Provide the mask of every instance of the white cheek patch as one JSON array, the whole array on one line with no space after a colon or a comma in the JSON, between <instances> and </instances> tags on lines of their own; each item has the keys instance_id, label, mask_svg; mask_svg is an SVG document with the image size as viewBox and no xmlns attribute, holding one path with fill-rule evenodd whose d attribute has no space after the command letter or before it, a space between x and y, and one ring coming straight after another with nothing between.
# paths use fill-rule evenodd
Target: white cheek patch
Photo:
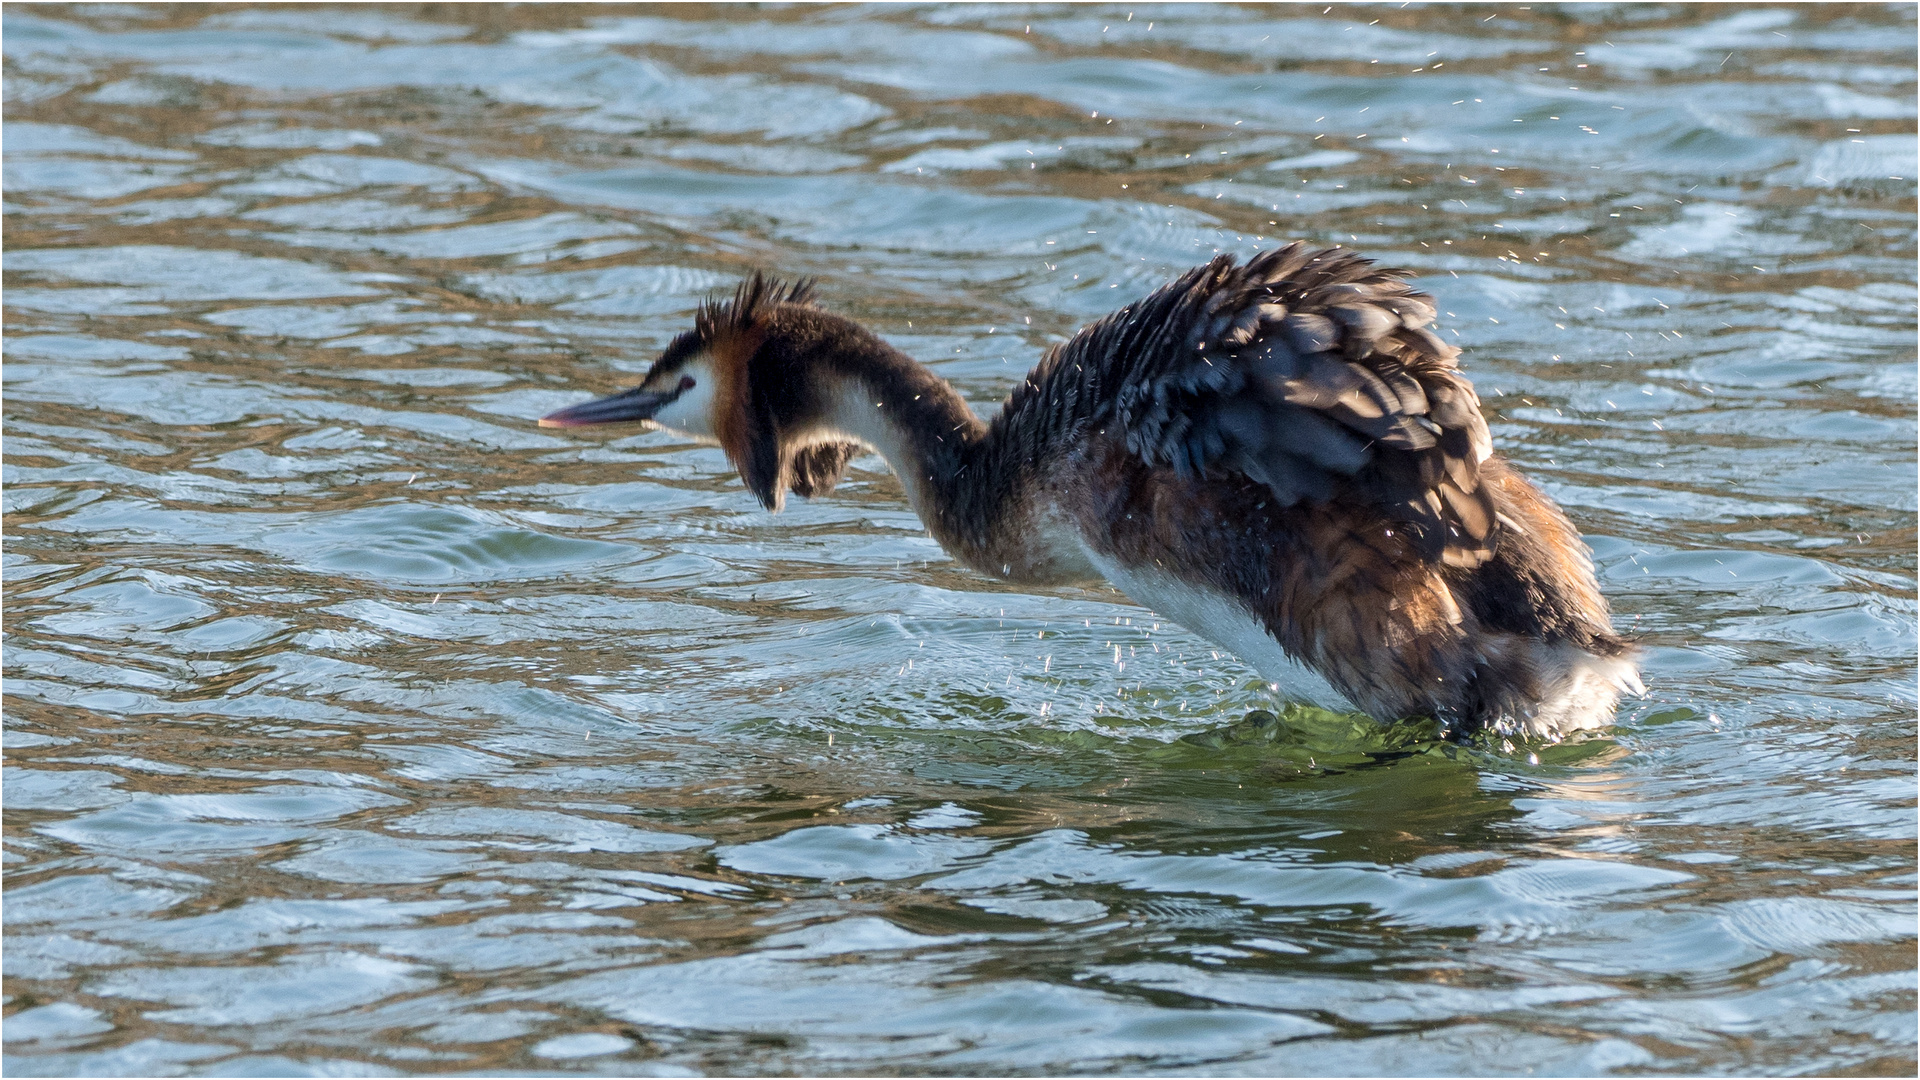
<instances>
[{"instance_id":1,"label":"white cheek patch","mask_svg":"<svg viewBox=\"0 0 1920 1080\"><path fill-rule=\"evenodd\" d=\"M700 439L710 440L715 439L713 417L715 402L715 381L706 365L690 365L683 370L684 376L695 379L695 385L680 393L678 397L655 413L651 420L657 425L677 433Z\"/></svg>"}]
</instances>

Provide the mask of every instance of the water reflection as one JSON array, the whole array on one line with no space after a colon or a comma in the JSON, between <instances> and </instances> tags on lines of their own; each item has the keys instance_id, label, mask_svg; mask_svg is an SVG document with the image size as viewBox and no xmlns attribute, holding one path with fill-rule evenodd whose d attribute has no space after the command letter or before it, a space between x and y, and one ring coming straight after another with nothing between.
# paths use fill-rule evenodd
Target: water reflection
<instances>
[{"instance_id":1,"label":"water reflection","mask_svg":"<svg viewBox=\"0 0 1920 1080\"><path fill-rule=\"evenodd\" d=\"M1913 1072L1914 138L1912 11L1826 7L1242 8L209 8L93 5L6 9L6 1070L10 1073L1130 1071L1361 1072ZM1421 274L1466 354L1498 440L1587 530L1621 623L1647 647L1653 693L1605 736L1557 746L1455 747L1302 709L1247 723L1275 701L1244 666L1105 589L1010 592L952 566L872 458L829 498L764 515L715 451L629 431L555 437L527 419L632 380L698 301L756 266L821 276L823 295L992 406L1053 341L1197 260L1297 237L1352 245Z\"/></svg>"}]
</instances>

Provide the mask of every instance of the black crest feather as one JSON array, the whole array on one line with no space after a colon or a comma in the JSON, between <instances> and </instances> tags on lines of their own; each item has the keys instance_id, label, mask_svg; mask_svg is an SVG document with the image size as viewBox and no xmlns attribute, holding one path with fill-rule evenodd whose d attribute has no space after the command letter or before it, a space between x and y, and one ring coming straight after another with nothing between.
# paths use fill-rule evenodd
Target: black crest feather
<instances>
[{"instance_id":1,"label":"black crest feather","mask_svg":"<svg viewBox=\"0 0 1920 1080\"><path fill-rule=\"evenodd\" d=\"M756 271L739 283L730 299L704 301L696 314L695 326L702 340L710 341L723 332L748 330L779 305L813 306L816 281L810 277L802 277L789 282Z\"/></svg>"}]
</instances>

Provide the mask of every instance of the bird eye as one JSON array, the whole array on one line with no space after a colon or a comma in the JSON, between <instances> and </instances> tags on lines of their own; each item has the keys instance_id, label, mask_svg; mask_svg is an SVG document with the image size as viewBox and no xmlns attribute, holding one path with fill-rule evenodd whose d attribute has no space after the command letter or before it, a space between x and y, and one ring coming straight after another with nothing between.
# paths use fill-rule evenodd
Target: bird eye
<instances>
[{"instance_id":1,"label":"bird eye","mask_svg":"<svg viewBox=\"0 0 1920 1080\"><path fill-rule=\"evenodd\" d=\"M683 392L692 388L696 385L696 380L691 376L687 375L683 375L679 382L678 387L679 391Z\"/></svg>"}]
</instances>

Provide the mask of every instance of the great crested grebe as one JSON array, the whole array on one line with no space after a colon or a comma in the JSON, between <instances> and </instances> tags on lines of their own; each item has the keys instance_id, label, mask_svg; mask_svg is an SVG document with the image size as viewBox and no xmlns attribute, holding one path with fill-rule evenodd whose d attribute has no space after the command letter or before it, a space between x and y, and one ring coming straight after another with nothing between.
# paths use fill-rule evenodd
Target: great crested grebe
<instances>
[{"instance_id":1,"label":"great crested grebe","mask_svg":"<svg viewBox=\"0 0 1920 1080\"><path fill-rule=\"evenodd\" d=\"M1430 714L1455 738L1483 730L1548 737L1609 724L1621 691L1641 692L1632 646L1614 634L1585 543L1558 507L1491 451L1489 431L1454 349L1429 329L1435 305L1393 271L1341 249L1314 251L1297 242L1240 264L1224 254L1089 326L1048 352L990 421L981 421L948 383L856 323L814 306L811 283L784 284L755 274L726 302L705 305L633 389L557 411L539 421L549 428L641 420L722 448L756 498L777 512L788 488L807 498L830 492L853 456L872 448L901 476L911 506L945 550L976 571L1014 583L1056 584L1103 578L1140 603L1247 660L1291 695L1326 704L1350 703L1382 722Z\"/></svg>"}]
</instances>

